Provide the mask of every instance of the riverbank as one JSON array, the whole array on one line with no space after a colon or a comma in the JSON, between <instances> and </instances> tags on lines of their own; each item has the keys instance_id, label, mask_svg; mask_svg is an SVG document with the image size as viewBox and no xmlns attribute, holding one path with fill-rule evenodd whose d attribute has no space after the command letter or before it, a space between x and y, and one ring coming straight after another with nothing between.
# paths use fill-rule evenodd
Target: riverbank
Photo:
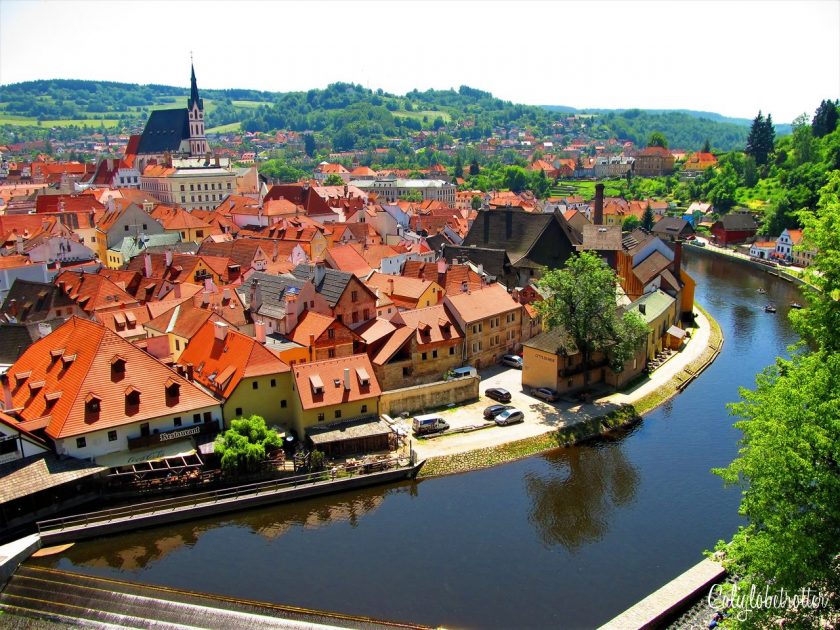
<instances>
[{"instance_id":1,"label":"riverbank","mask_svg":"<svg viewBox=\"0 0 840 630\"><path fill-rule=\"evenodd\" d=\"M590 405L580 405L559 413L562 417L558 423L536 425L531 429L535 434L519 438L511 432L505 432L500 443L498 435L492 438L498 442L491 446L469 448L469 443L453 444L454 439L442 438L438 450L449 452L436 455L430 447L417 447L420 454L427 461L419 477L431 477L472 471L502 464L538 454L627 427L639 421L643 414L648 413L678 394L717 358L723 343L723 334L717 321L699 304L694 304L698 315L692 339L683 351L629 391L614 393L597 400Z\"/></svg>"}]
</instances>

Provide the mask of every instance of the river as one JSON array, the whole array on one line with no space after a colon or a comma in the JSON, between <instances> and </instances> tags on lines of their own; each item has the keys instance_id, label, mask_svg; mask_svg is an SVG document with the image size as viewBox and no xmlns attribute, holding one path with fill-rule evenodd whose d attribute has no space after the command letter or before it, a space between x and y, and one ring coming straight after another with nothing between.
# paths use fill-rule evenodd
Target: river
<instances>
[{"instance_id":1,"label":"river","mask_svg":"<svg viewBox=\"0 0 840 630\"><path fill-rule=\"evenodd\" d=\"M697 281L696 299L720 322L726 340L719 358L682 394L650 414L630 432L613 439L466 474L371 489L79 543L60 556L31 561L85 573L312 608L453 627L497 628L590 627L603 623L699 561L704 550L732 535L741 521L737 513L739 489L725 487L709 469L727 464L737 453L738 436L724 403L737 399L739 386L752 386L755 375L797 339L787 322L788 303L803 299L796 287L750 267L683 249L686 268ZM762 312L767 300L780 307L775 315Z\"/></svg>"}]
</instances>

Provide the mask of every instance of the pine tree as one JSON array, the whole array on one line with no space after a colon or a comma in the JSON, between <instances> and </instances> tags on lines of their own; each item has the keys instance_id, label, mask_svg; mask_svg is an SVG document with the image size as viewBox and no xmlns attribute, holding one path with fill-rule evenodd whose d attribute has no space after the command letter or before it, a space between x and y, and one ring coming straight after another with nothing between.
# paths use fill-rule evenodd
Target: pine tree
<instances>
[{"instance_id":1,"label":"pine tree","mask_svg":"<svg viewBox=\"0 0 840 630\"><path fill-rule=\"evenodd\" d=\"M838 123L838 106L837 101L823 100L815 113L812 123L812 132L814 137L820 138L832 132L836 127Z\"/></svg>"},{"instance_id":2,"label":"pine tree","mask_svg":"<svg viewBox=\"0 0 840 630\"><path fill-rule=\"evenodd\" d=\"M462 160L460 156L456 156L454 167L454 174L453 172L455 178L463 178L463 164Z\"/></svg>"},{"instance_id":3,"label":"pine tree","mask_svg":"<svg viewBox=\"0 0 840 630\"><path fill-rule=\"evenodd\" d=\"M479 174L480 170L479 165L477 161L477 159L473 159L471 163L470 162L469 172L471 176L475 176Z\"/></svg>"},{"instance_id":4,"label":"pine tree","mask_svg":"<svg viewBox=\"0 0 840 630\"><path fill-rule=\"evenodd\" d=\"M641 222L641 228L648 232L652 231L654 224L654 215L651 207L649 203L648 203L645 209Z\"/></svg>"},{"instance_id":5,"label":"pine tree","mask_svg":"<svg viewBox=\"0 0 840 630\"><path fill-rule=\"evenodd\" d=\"M711 151L710 140L707 138L705 141L701 150L702 153L710 153Z\"/></svg>"},{"instance_id":6,"label":"pine tree","mask_svg":"<svg viewBox=\"0 0 840 630\"><path fill-rule=\"evenodd\" d=\"M746 145L745 152L754 158L758 166L765 165L772 150L775 137L775 131L772 122L772 116L770 115L765 119L760 110L751 126Z\"/></svg>"}]
</instances>

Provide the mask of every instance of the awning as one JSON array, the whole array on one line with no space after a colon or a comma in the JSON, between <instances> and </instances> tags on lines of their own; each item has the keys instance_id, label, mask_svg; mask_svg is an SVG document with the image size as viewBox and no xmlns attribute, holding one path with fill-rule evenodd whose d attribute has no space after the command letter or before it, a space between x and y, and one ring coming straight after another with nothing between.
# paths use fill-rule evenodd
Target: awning
<instances>
[{"instance_id":1,"label":"awning","mask_svg":"<svg viewBox=\"0 0 840 630\"><path fill-rule=\"evenodd\" d=\"M158 461L174 457L185 457L197 453L191 440L178 440L170 443L164 443L154 447L111 453L96 458L96 463L101 466L111 468L136 465L141 463Z\"/></svg>"},{"instance_id":2,"label":"awning","mask_svg":"<svg viewBox=\"0 0 840 630\"><path fill-rule=\"evenodd\" d=\"M686 331L674 325L673 325L667 330L667 334L668 334L675 338L680 339L684 338L686 334Z\"/></svg>"},{"instance_id":3,"label":"awning","mask_svg":"<svg viewBox=\"0 0 840 630\"><path fill-rule=\"evenodd\" d=\"M394 432L391 426L380 420L357 423L346 423L337 425L333 428L320 429L320 427L307 429L307 434L310 439L316 446L334 442L356 439L366 438L390 434Z\"/></svg>"}]
</instances>

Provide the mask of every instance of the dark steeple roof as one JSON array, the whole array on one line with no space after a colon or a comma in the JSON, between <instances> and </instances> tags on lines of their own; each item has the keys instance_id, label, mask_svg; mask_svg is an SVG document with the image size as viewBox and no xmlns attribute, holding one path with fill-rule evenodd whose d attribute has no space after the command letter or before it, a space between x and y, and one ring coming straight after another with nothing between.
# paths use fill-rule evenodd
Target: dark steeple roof
<instances>
[{"instance_id":1,"label":"dark steeple roof","mask_svg":"<svg viewBox=\"0 0 840 630\"><path fill-rule=\"evenodd\" d=\"M157 154L167 152L178 152L182 141L190 139L188 116L188 109L181 108L179 109L165 109L152 111L150 115L140 139L137 151L138 154Z\"/></svg>"},{"instance_id":2,"label":"dark steeple roof","mask_svg":"<svg viewBox=\"0 0 840 630\"><path fill-rule=\"evenodd\" d=\"M199 95L195 73L193 64L191 62L191 92L190 97L188 101L187 108L188 110L192 110L194 103L198 103L198 108L203 111L203 99L200 98Z\"/></svg>"}]
</instances>

